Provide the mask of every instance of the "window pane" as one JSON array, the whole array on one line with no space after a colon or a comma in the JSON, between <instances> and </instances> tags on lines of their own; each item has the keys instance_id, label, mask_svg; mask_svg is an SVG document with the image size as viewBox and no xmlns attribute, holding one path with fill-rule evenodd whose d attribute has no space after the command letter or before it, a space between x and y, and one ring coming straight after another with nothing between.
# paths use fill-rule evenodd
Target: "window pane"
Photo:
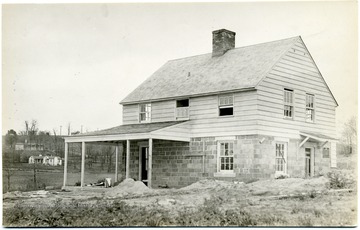
<instances>
[{"instance_id":1,"label":"window pane","mask_svg":"<svg viewBox=\"0 0 360 230\"><path fill-rule=\"evenodd\" d=\"M231 95L227 96L223 96L219 97L219 104L220 106L229 105L233 105L233 96Z\"/></svg>"},{"instance_id":2,"label":"window pane","mask_svg":"<svg viewBox=\"0 0 360 230\"><path fill-rule=\"evenodd\" d=\"M226 116L233 115L233 108L231 107L229 108L219 108L219 116Z\"/></svg>"},{"instance_id":3,"label":"window pane","mask_svg":"<svg viewBox=\"0 0 360 230\"><path fill-rule=\"evenodd\" d=\"M312 122L314 119L314 111L311 109L306 109L306 121L308 122Z\"/></svg>"},{"instance_id":4,"label":"window pane","mask_svg":"<svg viewBox=\"0 0 360 230\"><path fill-rule=\"evenodd\" d=\"M286 165L285 154L285 144L281 144L277 143L276 145L275 164L275 169L276 171L280 171L285 172Z\"/></svg>"},{"instance_id":5,"label":"window pane","mask_svg":"<svg viewBox=\"0 0 360 230\"><path fill-rule=\"evenodd\" d=\"M140 112L145 112L146 110L146 105L140 105Z\"/></svg>"},{"instance_id":6,"label":"window pane","mask_svg":"<svg viewBox=\"0 0 360 230\"><path fill-rule=\"evenodd\" d=\"M188 107L189 105L189 99L184 99L182 100L177 100L176 103L177 107Z\"/></svg>"}]
</instances>

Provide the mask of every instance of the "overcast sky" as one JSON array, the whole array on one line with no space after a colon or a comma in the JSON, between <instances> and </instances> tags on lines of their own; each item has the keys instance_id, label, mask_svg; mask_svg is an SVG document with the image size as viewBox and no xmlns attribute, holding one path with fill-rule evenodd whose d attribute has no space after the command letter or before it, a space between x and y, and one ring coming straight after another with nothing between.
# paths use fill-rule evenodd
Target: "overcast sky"
<instances>
[{"instance_id":1,"label":"overcast sky","mask_svg":"<svg viewBox=\"0 0 360 230\"><path fill-rule=\"evenodd\" d=\"M57 4L3 5L2 20L3 63L2 70L3 117L2 130L3 135L8 129L25 130L24 121L34 119L38 121L40 130L59 130L61 125L63 135L69 122L73 131L80 130L83 124L83 131L91 131L120 125L122 121L122 108L119 102L168 60L201 54L210 53L212 49L212 30L225 28L236 32L236 47L271 41L301 35L306 45L338 102L337 115L338 125L357 113L357 7L355 3L344 2L261 3L206 3L118 4Z\"/></svg>"}]
</instances>

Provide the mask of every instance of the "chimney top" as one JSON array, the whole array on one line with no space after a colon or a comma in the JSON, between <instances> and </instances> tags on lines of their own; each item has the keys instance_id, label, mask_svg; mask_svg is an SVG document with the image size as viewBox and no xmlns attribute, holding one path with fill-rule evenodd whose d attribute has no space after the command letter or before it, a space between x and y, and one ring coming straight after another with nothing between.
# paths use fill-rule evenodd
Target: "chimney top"
<instances>
[{"instance_id":1,"label":"chimney top","mask_svg":"<svg viewBox=\"0 0 360 230\"><path fill-rule=\"evenodd\" d=\"M213 34L213 48L212 57L216 57L221 56L227 52L229 50L235 48L235 37L236 33L235 32L224 29L220 29L212 32Z\"/></svg>"}]
</instances>

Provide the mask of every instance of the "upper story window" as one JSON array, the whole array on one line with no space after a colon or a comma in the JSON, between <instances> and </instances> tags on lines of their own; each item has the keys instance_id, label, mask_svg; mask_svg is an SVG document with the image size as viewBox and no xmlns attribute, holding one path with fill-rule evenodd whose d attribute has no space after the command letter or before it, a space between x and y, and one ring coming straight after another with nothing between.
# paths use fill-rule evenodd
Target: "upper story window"
<instances>
[{"instance_id":1,"label":"upper story window","mask_svg":"<svg viewBox=\"0 0 360 230\"><path fill-rule=\"evenodd\" d=\"M176 101L176 119L184 119L189 118L189 99L181 99Z\"/></svg>"},{"instance_id":2,"label":"upper story window","mask_svg":"<svg viewBox=\"0 0 360 230\"><path fill-rule=\"evenodd\" d=\"M284 89L284 117L287 118L293 118L294 112L294 107L293 100L294 102L293 95L293 90L288 89Z\"/></svg>"},{"instance_id":3,"label":"upper story window","mask_svg":"<svg viewBox=\"0 0 360 230\"><path fill-rule=\"evenodd\" d=\"M229 116L233 115L233 95L222 95L224 96L219 96L219 116Z\"/></svg>"},{"instance_id":4,"label":"upper story window","mask_svg":"<svg viewBox=\"0 0 360 230\"><path fill-rule=\"evenodd\" d=\"M151 104L149 103L145 103L147 104L140 104L139 109L139 121L142 122L150 122L151 120Z\"/></svg>"},{"instance_id":5,"label":"upper story window","mask_svg":"<svg viewBox=\"0 0 360 230\"><path fill-rule=\"evenodd\" d=\"M308 94L306 94L306 122L314 122L315 115L314 106L314 95Z\"/></svg>"}]
</instances>

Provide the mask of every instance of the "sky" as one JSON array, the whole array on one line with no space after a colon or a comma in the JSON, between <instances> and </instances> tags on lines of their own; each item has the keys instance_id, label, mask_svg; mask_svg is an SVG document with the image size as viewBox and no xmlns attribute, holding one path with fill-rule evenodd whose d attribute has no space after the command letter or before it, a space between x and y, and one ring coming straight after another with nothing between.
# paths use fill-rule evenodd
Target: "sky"
<instances>
[{"instance_id":1,"label":"sky","mask_svg":"<svg viewBox=\"0 0 360 230\"><path fill-rule=\"evenodd\" d=\"M2 6L2 131L3 135L10 129L17 131L25 130L25 120L37 119L40 130L53 131L64 134L69 123L72 131L93 131L116 126L122 124L122 106L118 103L154 72L169 60L212 52L212 31L223 28L236 32L236 47L244 46L297 36L301 36L337 101L339 105L336 111L339 132L343 122L357 114L357 81L358 65L357 53L358 45L357 6L355 2L333 2L290 2L222 3L174 3L48 4L6 4Z\"/></svg>"}]
</instances>

